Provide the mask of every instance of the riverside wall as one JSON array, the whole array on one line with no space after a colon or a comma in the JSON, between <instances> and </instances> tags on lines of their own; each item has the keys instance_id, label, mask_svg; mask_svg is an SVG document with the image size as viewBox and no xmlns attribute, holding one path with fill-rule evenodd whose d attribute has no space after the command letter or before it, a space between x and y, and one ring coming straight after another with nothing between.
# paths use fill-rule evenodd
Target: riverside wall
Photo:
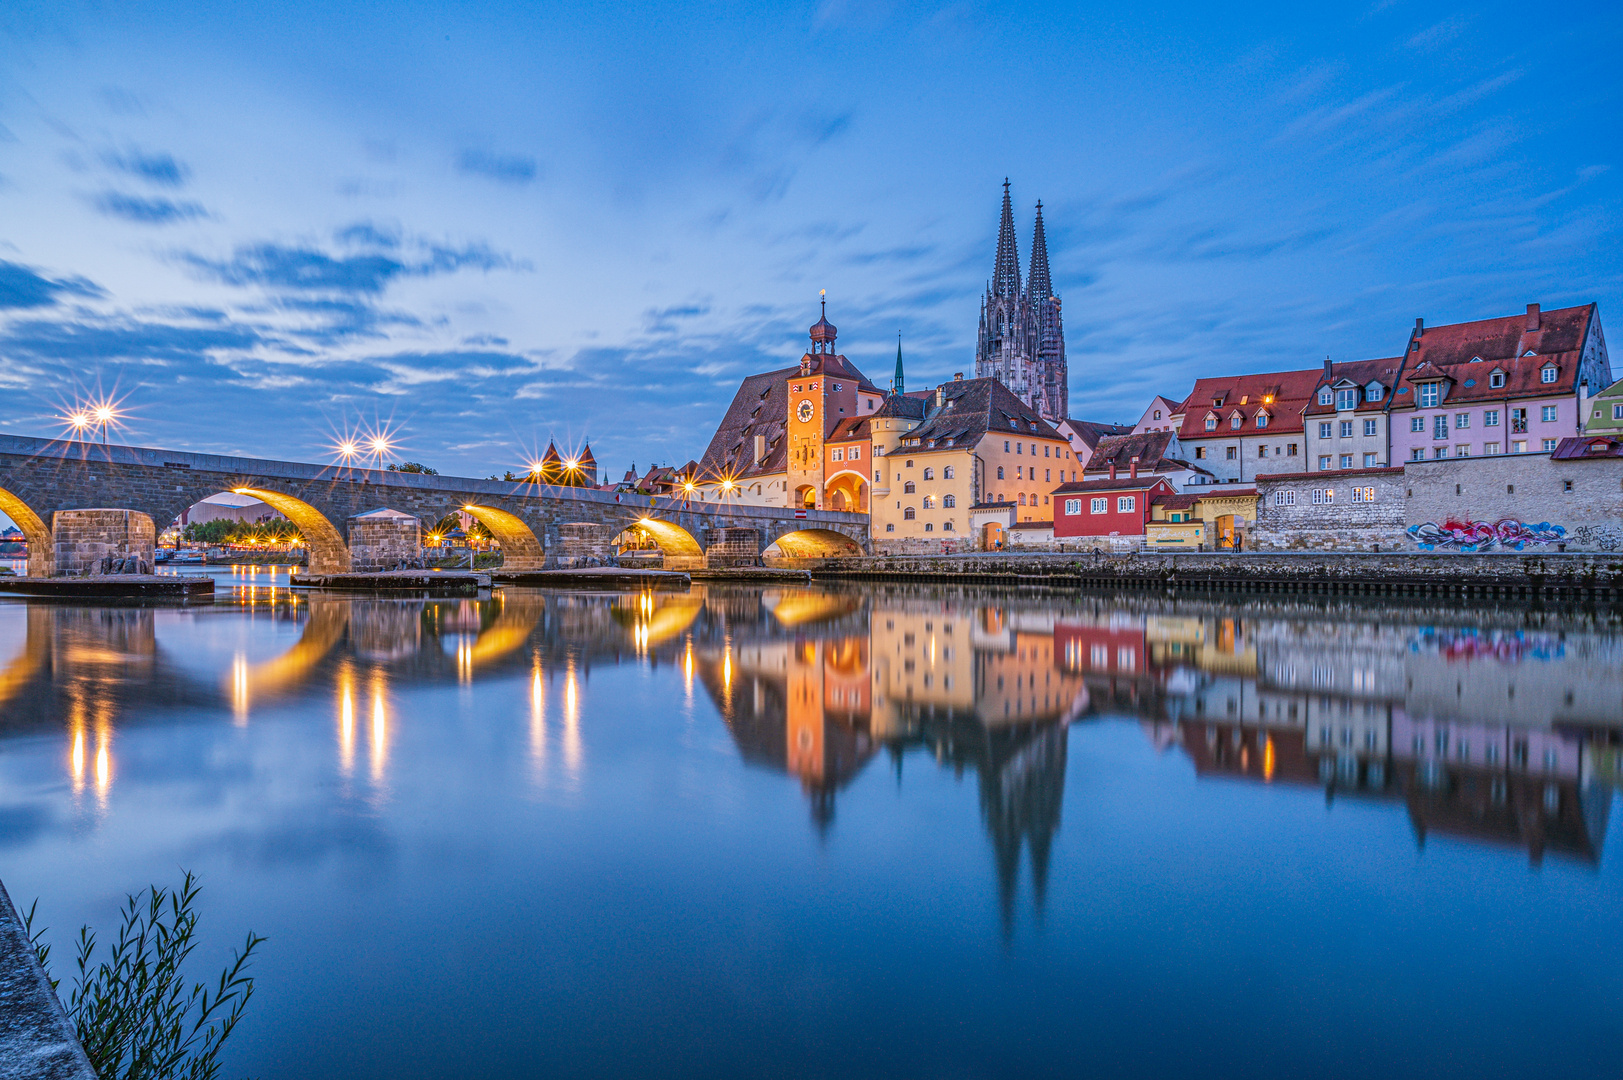
<instances>
[{"instance_id":1,"label":"riverside wall","mask_svg":"<svg viewBox=\"0 0 1623 1080\"><path fill-rule=\"evenodd\" d=\"M1534 598L1614 602L1623 600L1623 553L1427 553L1137 552L1116 554L974 554L909 557L886 556L834 559L771 559L767 565L808 569L818 578L991 583L1137 591L1306 594L1340 596L1455 598Z\"/></svg>"}]
</instances>

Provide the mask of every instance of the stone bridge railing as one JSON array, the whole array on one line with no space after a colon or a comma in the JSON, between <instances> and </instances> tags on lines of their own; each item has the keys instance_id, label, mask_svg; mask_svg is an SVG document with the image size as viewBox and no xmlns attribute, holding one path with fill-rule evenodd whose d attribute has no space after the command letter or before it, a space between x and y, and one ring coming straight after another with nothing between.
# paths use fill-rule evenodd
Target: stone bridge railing
<instances>
[{"instance_id":1,"label":"stone bridge railing","mask_svg":"<svg viewBox=\"0 0 1623 1080\"><path fill-rule=\"evenodd\" d=\"M536 569L553 561L609 556L614 536L637 525L674 561L697 566L714 543L728 561L737 561L754 539L757 553L775 543L786 556L817 557L864 554L872 548L867 515L809 510L799 519L791 508L701 502L520 482L496 481L0 435L0 509L20 527L29 541L29 575L82 572L111 557L151 562L153 537L194 503L220 492L240 492L266 502L300 527L309 548L312 574L377 569L417 554L423 528L458 510L469 513L496 537L509 569Z\"/></svg>"}]
</instances>

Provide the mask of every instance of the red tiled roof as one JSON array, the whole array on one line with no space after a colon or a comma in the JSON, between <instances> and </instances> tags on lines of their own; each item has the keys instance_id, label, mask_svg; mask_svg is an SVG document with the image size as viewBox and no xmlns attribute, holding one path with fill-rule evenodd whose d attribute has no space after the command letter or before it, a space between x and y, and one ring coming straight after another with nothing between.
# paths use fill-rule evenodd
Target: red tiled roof
<instances>
[{"instance_id":1,"label":"red tiled roof","mask_svg":"<svg viewBox=\"0 0 1623 1080\"><path fill-rule=\"evenodd\" d=\"M1393 402L1394 408L1414 408L1418 399L1417 385L1442 378L1448 386L1443 402L1481 401L1544 395L1569 396L1574 393L1582 353L1574 351L1557 354L1460 363L1444 366L1423 361L1411 367L1404 380L1404 386ZM1542 370L1552 362L1557 366L1557 377L1553 383L1542 382ZM1496 371L1505 374L1505 386L1492 387L1492 376Z\"/></svg>"},{"instance_id":2,"label":"red tiled roof","mask_svg":"<svg viewBox=\"0 0 1623 1080\"><path fill-rule=\"evenodd\" d=\"M1161 496L1154 500L1153 504L1171 510L1191 509L1199 502L1202 496L1198 494L1180 494L1174 493Z\"/></svg>"},{"instance_id":3,"label":"red tiled roof","mask_svg":"<svg viewBox=\"0 0 1623 1080\"><path fill-rule=\"evenodd\" d=\"M1623 457L1623 437L1601 434L1587 436L1563 438L1550 456L1555 460L1579 460Z\"/></svg>"},{"instance_id":4,"label":"red tiled roof","mask_svg":"<svg viewBox=\"0 0 1623 1080\"><path fill-rule=\"evenodd\" d=\"M1293 371L1199 379L1183 405L1183 422L1179 432L1181 439L1216 438L1241 434L1302 432L1303 428L1302 411L1309 401L1322 375L1322 368ZM1257 413L1266 409L1270 422L1260 430L1255 423ZM1205 420L1210 413L1218 417L1217 428L1206 431ZM1231 427L1231 418L1237 414L1242 418L1241 428Z\"/></svg>"},{"instance_id":5,"label":"red tiled roof","mask_svg":"<svg viewBox=\"0 0 1623 1080\"><path fill-rule=\"evenodd\" d=\"M1052 494L1097 492L1102 491L1137 491L1168 484L1164 477L1154 476L1132 478L1121 476L1114 480L1102 479L1068 482L1054 488Z\"/></svg>"},{"instance_id":6,"label":"red tiled roof","mask_svg":"<svg viewBox=\"0 0 1623 1080\"><path fill-rule=\"evenodd\" d=\"M1530 351L1540 356L1578 352L1582 349L1595 311L1594 303L1581 306L1536 313L1520 313L1509 316L1423 328L1409 359L1410 369L1421 363L1446 366L1469 362L1476 356L1488 361L1501 361L1519 357ZM1527 326L1534 321L1538 328L1530 331Z\"/></svg>"},{"instance_id":7,"label":"red tiled roof","mask_svg":"<svg viewBox=\"0 0 1623 1080\"><path fill-rule=\"evenodd\" d=\"M1319 387L1326 385L1338 387L1346 380L1362 390L1377 381L1383 388L1382 400L1376 401L1360 400L1355 410L1361 412L1378 412L1393 404L1393 394L1398 383L1403 357L1333 363L1328 377L1322 373L1305 410L1306 415L1329 415L1337 412L1334 401L1327 405L1318 405L1317 396Z\"/></svg>"}]
</instances>

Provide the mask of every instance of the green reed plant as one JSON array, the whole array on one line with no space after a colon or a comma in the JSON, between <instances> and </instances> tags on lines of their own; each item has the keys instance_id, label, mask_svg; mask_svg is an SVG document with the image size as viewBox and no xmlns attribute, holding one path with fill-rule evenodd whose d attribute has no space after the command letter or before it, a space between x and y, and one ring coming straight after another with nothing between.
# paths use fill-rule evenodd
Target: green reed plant
<instances>
[{"instance_id":1,"label":"green reed plant","mask_svg":"<svg viewBox=\"0 0 1623 1080\"><path fill-rule=\"evenodd\" d=\"M255 984L245 972L255 951L265 939L251 932L214 984L190 983L180 969L195 947L199 887L194 875L186 871L181 885L172 891L155 885L127 897L116 942L98 962L98 938L88 925L80 929L77 944L77 976L65 1006L90 1062L101 1080L214 1080L219 1076L221 1047L241 1020ZM32 931L37 900L24 919L42 966L49 973L49 945L39 941L45 930Z\"/></svg>"}]
</instances>

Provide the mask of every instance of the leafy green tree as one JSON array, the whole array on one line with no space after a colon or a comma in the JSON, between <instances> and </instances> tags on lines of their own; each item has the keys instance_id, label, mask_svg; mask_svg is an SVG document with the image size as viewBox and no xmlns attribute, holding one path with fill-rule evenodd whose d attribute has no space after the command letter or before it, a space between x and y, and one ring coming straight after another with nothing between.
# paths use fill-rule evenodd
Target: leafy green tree
<instances>
[{"instance_id":1,"label":"leafy green tree","mask_svg":"<svg viewBox=\"0 0 1623 1080\"><path fill-rule=\"evenodd\" d=\"M403 462L398 464L388 464L387 471L428 475L439 475L438 470L421 463L413 462Z\"/></svg>"}]
</instances>

